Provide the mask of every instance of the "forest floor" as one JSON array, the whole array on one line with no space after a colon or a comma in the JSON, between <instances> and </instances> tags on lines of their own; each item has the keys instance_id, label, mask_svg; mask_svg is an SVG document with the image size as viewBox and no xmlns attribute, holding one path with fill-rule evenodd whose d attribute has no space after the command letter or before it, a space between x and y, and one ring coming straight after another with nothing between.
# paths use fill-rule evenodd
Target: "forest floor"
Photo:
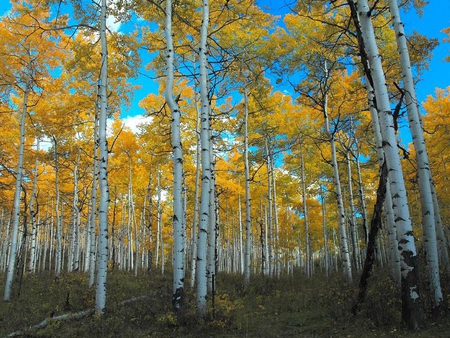
<instances>
[{"instance_id":1,"label":"forest floor","mask_svg":"<svg viewBox=\"0 0 450 338\"><path fill-rule=\"evenodd\" d=\"M0 308L0 338L22 329L20 336L25 337L236 337L428 337L450 337L450 313L445 314L433 319L428 315L426 328L416 332L407 331L401 321L399 290L381 269L370 281L370 289L365 303L361 305L356 316L351 315L351 308L357 293L357 286L344 284L340 275L328 277L319 274L308 280L300 274L278 279L263 278L254 276L250 286L245 290L241 276L231 275L219 275L216 282L216 293L214 299L214 309L208 320L198 320L195 315L195 300L192 292L187 291L183 311L177 318L171 309L171 275L149 274L136 277L131 273L110 272L108 276L108 287L107 310L104 316L91 315L81 318L63 321L49 321L49 325L41 329L29 328L47 319L68 313L74 313L94 307L95 291L87 288L87 276L83 274L64 274L56 281L51 273L23 276L19 293L19 279L15 281L14 298L9 302L4 302ZM4 276L1 274L0 289L4 291ZM127 303L122 301L137 298Z\"/></svg>"}]
</instances>

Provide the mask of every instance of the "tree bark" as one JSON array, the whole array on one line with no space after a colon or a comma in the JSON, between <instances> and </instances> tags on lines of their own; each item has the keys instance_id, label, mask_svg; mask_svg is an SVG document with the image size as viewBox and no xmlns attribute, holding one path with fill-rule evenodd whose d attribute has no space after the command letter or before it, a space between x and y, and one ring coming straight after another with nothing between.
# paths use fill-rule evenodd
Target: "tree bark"
<instances>
[{"instance_id":1,"label":"tree bark","mask_svg":"<svg viewBox=\"0 0 450 338\"><path fill-rule=\"evenodd\" d=\"M371 11L366 0L359 0L356 4L356 8L359 18L364 46L361 50L366 50L371 72L367 76L372 79L376 102L376 106L379 116L383 141L382 143L389 174L390 188L392 196L393 208L401 257L402 303L402 318L410 329L418 329L424 325L423 302L420 293L419 281L420 281L417 252L414 241L414 236L408 206L404 179L397 147L390 107L389 97L381 61L381 56L378 51L371 19Z\"/></svg>"},{"instance_id":2,"label":"tree bark","mask_svg":"<svg viewBox=\"0 0 450 338\"><path fill-rule=\"evenodd\" d=\"M106 35L106 0L101 0L100 27L101 49L102 61L100 75L100 105L99 128L99 135L100 157L99 161L100 167L99 177L100 189L99 220L99 239L98 244L97 267L96 295L95 304L95 312L99 314L103 314L106 306L106 296L107 288L106 288L108 260L108 207L109 203L108 170L108 147L106 131L107 131L107 118L108 98L107 87L108 73L107 69L108 63L108 55Z\"/></svg>"},{"instance_id":3,"label":"tree bark","mask_svg":"<svg viewBox=\"0 0 450 338\"><path fill-rule=\"evenodd\" d=\"M432 189L432 179L427 150L424 138L416 95L409 54L403 23L401 21L398 7L397 0L390 0L389 3L392 19L392 23L396 34L396 38L405 89L405 99L413 142L415 150L418 173L418 179L421 205L423 236L423 241L426 254L428 281L434 309L442 307L443 297L440 281L437 240L435 222L435 209L440 207L433 204Z\"/></svg>"},{"instance_id":4,"label":"tree bark","mask_svg":"<svg viewBox=\"0 0 450 338\"><path fill-rule=\"evenodd\" d=\"M17 245L20 216L20 203L22 188L23 172L25 137L25 123L28 107L28 98L32 88L31 69L32 65L30 60L27 72L29 77L26 81L24 90L23 103L20 121L20 132L18 166L17 166L15 190L14 195L13 218L13 225L11 233L11 241L9 257L6 278L4 296L4 301L9 301L11 297L12 286L15 272L17 253Z\"/></svg>"},{"instance_id":5,"label":"tree bark","mask_svg":"<svg viewBox=\"0 0 450 338\"><path fill-rule=\"evenodd\" d=\"M177 102L173 96L174 68L174 49L172 35L172 0L166 0L166 22L165 26L166 46L166 80L165 97L172 114L172 135L171 139L173 156L173 214L172 218L174 242L173 253L173 286L172 305L176 311L181 309L183 297L185 271L184 270L184 240L185 236L183 222L182 186L183 160L180 126L180 110Z\"/></svg>"}]
</instances>

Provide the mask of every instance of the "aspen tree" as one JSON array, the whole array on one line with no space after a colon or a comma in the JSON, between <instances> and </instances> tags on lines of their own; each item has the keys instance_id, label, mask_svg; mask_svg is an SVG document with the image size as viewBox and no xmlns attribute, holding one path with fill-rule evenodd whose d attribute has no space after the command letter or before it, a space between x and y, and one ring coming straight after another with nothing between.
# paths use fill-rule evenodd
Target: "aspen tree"
<instances>
[{"instance_id":1,"label":"aspen tree","mask_svg":"<svg viewBox=\"0 0 450 338\"><path fill-rule=\"evenodd\" d=\"M39 138L36 138L36 153L35 166L33 172L33 183L29 207L30 211L30 216L32 224L31 234L30 255L28 270L30 273L34 273L36 268L36 262L37 258L36 249L38 233L37 224L37 215L39 210L37 202L37 186L38 176L39 162L38 153L39 155L40 142ZM34 207L36 203L36 208ZM3 208L2 211L3 214Z\"/></svg>"},{"instance_id":2,"label":"aspen tree","mask_svg":"<svg viewBox=\"0 0 450 338\"><path fill-rule=\"evenodd\" d=\"M16 175L16 180L14 196L13 219L13 224L11 232L11 240L9 258L8 262L5 286L4 296L3 300L8 302L11 298L12 287L15 271L17 255L17 245L20 216L20 202L22 189L23 171L25 140L25 121L28 110L28 100L30 93L32 90L33 77L32 60L29 60L25 72L25 81L23 91L23 96L22 111L20 115L20 130L19 153Z\"/></svg>"},{"instance_id":3,"label":"aspen tree","mask_svg":"<svg viewBox=\"0 0 450 338\"><path fill-rule=\"evenodd\" d=\"M173 289L172 304L175 310L179 310L182 305L184 285L184 243L185 237L183 219L182 190L183 159L180 130L180 110L178 104L173 95L174 67L174 48L172 38L172 0L166 0L166 18L165 31L167 48L166 67L166 80L165 97L172 114L172 133L173 169L173 216L172 220L173 226L174 245L173 250L174 254L173 259Z\"/></svg>"},{"instance_id":4,"label":"aspen tree","mask_svg":"<svg viewBox=\"0 0 450 338\"><path fill-rule=\"evenodd\" d=\"M108 95L107 90L108 73L107 69L108 65L108 55L106 35L106 0L101 0L100 9L100 29L101 51L100 88L100 103L99 126L99 148L100 152L99 161L99 172L100 200L98 212L99 224L99 233L97 261L97 271L96 290L95 309L96 313L103 314L106 306L106 288L108 261L108 206L109 202L108 171L108 145L106 132L107 124Z\"/></svg>"},{"instance_id":5,"label":"aspen tree","mask_svg":"<svg viewBox=\"0 0 450 338\"><path fill-rule=\"evenodd\" d=\"M325 132L329 139L331 150L331 164L333 168L333 177L335 185L335 191L338 210L338 222L340 237L340 250L344 277L347 282L352 282L352 273L348 243L347 232L345 224L345 214L343 201L340 180L339 169L337 159L337 155L334 132L331 132L330 128L328 112L328 93L325 91L323 99L323 109ZM326 61L324 65L325 78L328 80L329 74Z\"/></svg>"},{"instance_id":6,"label":"aspen tree","mask_svg":"<svg viewBox=\"0 0 450 338\"><path fill-rule=\"evenodd\" d=\"M197 250L196 279L197 284L196 293L196 299L197 313L199 317L205 317L207 313L207 284L208 280L207 267L207 245L210 203L211 183L211 168L210 139L209 135L210 125L210 104L208 95L207 52L207 41L209 22L209 0L202 0L202 20L199 51L200 93L201 111L201 148L202 154L201 158L202 170L202 184L201 195L200 218Z\"/></svg>"},{"instance_id":7,"label":"aspen tree","mask_svg":"<svg viewBox=\"0 0 450 338\"><path fill-rule=\"evenodd\" d=\"M303 144L300 144L300 150L301 172L301 183L303 211L304 222L305 240L305 256L306 254L305 261L306 261L305 268L305 272L307 277L311 277L312 273L311 265L310 248L309 224L308 219L308 211L306 199L306 185L305 170L305 166L303 150Z\"/></svg>"},{"instance_id":8,"label":"aspen tree","mask_svg":"<svg viewBox=\"0 0 450 338\"><path fill-rule=\"evenodd\" d=\"M201 116L198 107L198 102L197 97L195 101L196 115L196 125L195 129L196 133L196 166L195 177L194 200L194 214L192 222L191 249L192 248L191 270L190 279L191 277L190 285L191 289L194 289L195 285L196 263L197 259L197 233L199 217L199 191L200 173L201 165L200 167L201 151L200 128L201 121L200 120Z\"/></svg>"},{"instance_id":9,"label":"aspen tree","mask_svg":"<svg viewBox=\"0 0 450 338\"><path fill-rule=\"evenodd\" d=\"M403 23L401 21L397 0L390 0L389 3L393 27L396 34L396 39L402 72L405 98L412 137L416 155L417 167L422 216L423 240L426 256L429 287L432 295L433 307L436 309L442 306L443 296L440 283L440 277L438 259L438 251L436 234L435 215L435 209L440 207L433 204L432 187L432 177L429 162L427 148L425 143L417 99L416 95L409 54Z\"/></svg>"},{"instance_id":10,"label":"aspen tree","mask_svg":"<svg viewBox=\"0 0 450 338\"><path fill-rule=\"evenodd\" d=\"M401 258L402 302L402 318L410 329L417 329L423 326L423 302L420 293L419 281L420 281L417 252L415 247L413 230L410 218L403 174L397 147L390 107L389 97L381 61L381 56L378 51L371 19L371 11L366 0L359 0L356 4L357 11L363 39L364 48L367 53L370 69L368 76L371 76L376 100L376 106L379 116L385 159L388 169L393 205ZM354 2L349 0L349 4Z\"/></svg>"},{"instance_id":11,"label":"aspen tree","mask_svg":"<svg viewBox=\"0 0 450 338\"><path fill-rule=\"evenodd\" d=\"M245 181L245 207L246 213L245 222L246 238L245 247L244 272L244 282L247 287L251 279L250 278L251 260L252 240L251 242L252 234L252 225L251 206L250 183L249 165L248 154L249 153L248 140L248 89L246 85L244 88L244 159ZM240 221L240 229L242 235L242 222Z\"/></svg>"}]
</instances>

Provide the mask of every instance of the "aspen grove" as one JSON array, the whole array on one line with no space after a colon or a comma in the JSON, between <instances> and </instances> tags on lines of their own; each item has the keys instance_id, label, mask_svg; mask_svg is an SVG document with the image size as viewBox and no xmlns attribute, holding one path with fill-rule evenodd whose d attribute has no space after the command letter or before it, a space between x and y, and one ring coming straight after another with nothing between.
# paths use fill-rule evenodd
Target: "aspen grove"
<instances>
[{"instance_id":1,"label":"aspen grove","mask_svg":"<svg viewBox=\"0 0 450 338\"><path fill-rule=\"evenodd\" d=\"M56 282L70 273L87 276L86 290L95 290L94 307L75 314L80 317L95 313L102 318L109 308L109 272L122 271L132 277L171 274L173 298L168 300L179 323L192 305L199 321L214 318L218 275L240 276L244 292L249 292L255 280L322 276L327 279L334 275L359 289L346 307L356 313L366 297L370 276L385 268L396 288L403 325L412 330L424 328L431 315L444 314L449 264L449 145L450 88L436 88L423 103L418 101L415 86L426 70L438 41L405 28L401 20L406 11L428 11L422 0L389 0L286 1L283 14L276 17L264 1L242 0L25 0L13 1L0 20L0 84L0 271L4 280L4 302L17 302L23 277L52 273ZM196 301L190 304L186 299L191 293Z\"/></svg>"}]
</instances>

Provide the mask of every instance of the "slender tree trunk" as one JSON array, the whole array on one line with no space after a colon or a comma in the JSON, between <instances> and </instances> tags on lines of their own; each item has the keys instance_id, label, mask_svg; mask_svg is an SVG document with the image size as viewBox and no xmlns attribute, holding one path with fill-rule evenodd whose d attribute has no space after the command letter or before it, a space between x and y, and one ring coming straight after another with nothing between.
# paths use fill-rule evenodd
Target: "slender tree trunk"
<instances>
[{"instance_id":1,"label":"slender tree trunk","mask_svg":"<svg viewBox=\"0 0 450 338\"><path fill-rule=\"evenodd\" d=\"M108 147L106 131L107 131L107 120L108 98L107 87L108 73L107 69L108 63L108 55L106 35L106 0L101 0L100 28L101 48L102 61L100 75L100 109L99 124L100 170L99 174L100 190L99 219L99 234L97 264L97 271L96 292L95 309L96 313L103 314L106 306L106 287L107 275L108 253L108 215L109 193L107 172L108 168Z\"/></svg>"},{"instance_id":2,"label":"slender tree trunk","mask_svg":"<svg viewBox=\"0 0 450 338\"><path fill-rule=\"evenodd\" d=\"M200 91L201 95L201 146L202 154L201 158L202 166L202 185L201 194L200 217L197 254L197 269L196 273L197 287L196 299L197 313L199 317L206 317L207 311L207 241L209 217L209 195L212 189L211 184L211 171L210 167L211 163L210 144L209 134L210 124L209 108L210 106L208 94L207 53L207 39L209 23L209 0L202 0L202 15L201 38L199 50Z\"/></svg>"},{"instance_id":3,"label":"slender tree trunk","mask_svg":"<svg viewBox=\"0 0 450 338\"><path fill-rule=\"evenodd\" d=\"M72 223L70 239L69 256L69 260L67 268L69 272L78 269L78 262L76 258L77 256L79 247L78 246L79 219L78 194L79 196L78 181L78 168L81 152L79 148L77 158L74 169L74 190L73 194L72 215Z\"/></svg>"},{"instance_id":4,"label":"slender tree trunk","mask_svg":"<svg viewBox=\"0 0 450 338\"><path fill-rule=\"evenodd\" d=\"M334 133L333 134L330 130L328 112L328 97L325 93L323 110L325 122L325 130L327 135L328 135L331 147L331 162L333 169L333 174L335 185L335 189L338 212L338 222L340 237L341 254L344 277L347 282L352 282L352 273L346 227L344 206L342 196L338 163L337 160L337 156ZM327 71L327 67L325 64L325 68Z\"/></svg>"},{"instance_id":5,"label":"slender tree trunk","mask_svg":"<svg viewBox=\"0 0 450 338\"><path fill-rule=\"evenodd\" d=\"M166 61L166 82L165 95L167 103L172 113L172 133L173 169L173 215L172 219L173 227L174 245L173 249L174 253L173 264L173 286L172 305L175 310L179 310L182 305L185 273L184 268L184 240L185 236L183 224L182 184L183 163L183 159L180 130L180 112L178 103L173 96L174 66L174 48L172 38L172 0L166 0L166 19L165 30L167 54Z\"/></svg>"},{"instance_id":6,"label":"slender tree trunk","mask_svg":"<svg viewBox=\"0 0 450 338\"><path fill-rule=\"evenodd\" d=\"M353 242L352 250L353 260L356 271L359 271L361 266L359 244L358 240L357 227L355 213L354 201L353 192L353 185L352 176L350 155L350 151L348 149L345 154L347 165L348 187L349 190L348 193L350 212L350 217L349 217L351 224L350 223L351 228L352 244Z\"/></svg>"},{"instance_id":7,"label":"slender tree trunk","mask_svg":"<svg viewBox=\"0 0 450 338\"><path fill-rule=\"evenodd\" d=\"M89 219L88 231L87 236L88 238L86 246L85 267L85 272L89 271L89 279L88 284L89 288L93 287L95 279L96 244L96 231L97 209L97 186L99 171L99 159L98 155L99 147L98 128L99 102L96 102L95 106L94 127L93 135L94 135L93 163L92 184L90 204L91 213ZM98 90L98 97L100 94L100 87Z\"/></svg>"},{"instance_id":8,"label":"slender tree trunk","mask_svg":"<svg viewBox=\"0 0 450 338\"><path fill-rule=\"evenodd\" d=\"M305 165L303 151L303 144L301 144L300 147L301 174L302 182L302 197L304 222L305 240L305 258L306 262L305 267L305 272L307 277L311 277L311 272L312 270L310 264L311 264L310 249L309 227L308 218L308 214L306 194L306 186L305 169Z\"/></svg>"},{"instance_id":9,"label":"slender tree trunk","mask_svg":"<svg viewBox=\"0 0 450 338\"><path fill-rule=\"evenodd\" d=\"M330 276L330 265L329 258L328 241L327 228L326 215L326 211L325 198L323 189L322 187L320 194L321 198L322 218L323 237L324 241L324 267L326 276Z\"/></svg>"},{"instance_id":10,"label":"slender tree trunk","mask_svg":"<svg viewBox=\"0 0 450 338\"><path fill-rule=\"evenodd\" d=\"M438 243L439 255L441 263L449 272L450 270L450 263L448 251L447 240L444 230L440 212L439 207L435 208L435 213L436 227ZM437 196L435 188L434 183L432 184L433 204L434 206L438 206Z\"/></svg>"},{"instance_id":11,"label":"slender tree trunk","mask_svg":"<svg viewBox=\"0 0 450 338\"><path fill-rule=\"evenodd\" d=\"M194 204L194 215L192 223L191 252L192 250L191 269L191 282L190 286L193 291L195 284L196 267L197 257L197 231L199 219L199 189L200 175L201 165L200 161L201 157L201 151L200 128L200 115L196 101L197 120L196 118L196 136L197 134L196 143L196 172L195 181Z\"/></svg>"},{"instance_id":12,"label":"slender tree trunk","mask_svg":"<svg viewBox=\"0 0 450 338\"><path fill-rule=\"evenodd\" d=\"M30 200L30 208L29 206L30 213L30 217L32 224L31 234L31 238L30 257L28 270L30 274L35 272L37 258L36 251L38 233L37 224L37 216L39 209L37 202L37 182L38 176L39 160L38 158L40 142L38 137L36 140L36 154L35 167L33 171L33 185ZM36 203L36 209L34 208Z\"/></svg>"},{"instance_id":13,"label":"slender tree trunk","mask_svg":"<svg viewBox=\"0 0 450 338\"><path fill-rule=\"evenodd\" d=\"M32 88L31 69L27 69L29 78L25 84L22 110L20 122L20 130L19 153L18 164L16 176L16 183L15 185L13 214L14 216L13 225L11 233L11 241L8 265L5 286L4 297L4 301L9 301L11 298L11 293L15 270L17 254L17 244L19 227L20 217L20 203L22 187L24 154L25 138L25 123L28 107L28 97ZM28 67L31 68L31 60Z\"/></svg>"},{"instance_id":14,"label":"slender tree trunk","mask_svg":"<svg viewBox=\"0 0 450 338\"><path fill-rule=\"evenodd\" d=\"M248 137L248 88L244 86L244 159L245 181L245 204L246 216L245 220L246 238L245 250L244 269L244 282L247 287L250 281L251 258L252 240L251 242L252 234L252 228L251 205L250 184L249 163L248 158L249 154Z\"/></svg>"},{"instance_id":15,"label":"slender tree trunk","mask_svg":"<svg viewBox=\"0 0 450 338\"><path fill-rule=\"evenodd\" d=\"M157 229L156 238L155 259L155 267L159 266L160 253L162 245L162 240L161 242L162 234L161 236L162 230L162 197L161 192L162 194L161 179L161 170L162 169L158 168L157 181L157 187L158 191L157 196Z\"/></svg>"},{"instance_id":16,"label":"slender tree trunk","mask_svg":"<svg viewBox=\"0 0 450 338\"><path fill-rule=\"evenodd\" d=\"M208 290L211 294L213 291L213 285L216 272L216 258L217 234L216 223L218 215L216 214L215 203L216 197L215 174L214 170L215 166L215 162L213 152L213 141L211 127L210 123L208 134L209 132L210 154L211 161L210 168L211 178L210 183L209 206L208 234L207 257L207 266L208 286ZM211 115L211 109L210 111L210 117Z\"/></svg>"},{"instance_id":17,"label":"slender tree trunk","mask_svg":"<svg viewBox=\"0 0 450 338\"><path fill-rule=\"evenodd\" d=\"M62 207L60 207L60 197L59 174L59 163L58 144L57 140L55 136L53 136L54 146L54 151L55 173L55 181L56 199L55 203L56 219L56 252L55 275L55 279L59 278L62 267L63 261L63 251L62 234L63 230L62 221Z\"/></svg>"}]
</instances>

